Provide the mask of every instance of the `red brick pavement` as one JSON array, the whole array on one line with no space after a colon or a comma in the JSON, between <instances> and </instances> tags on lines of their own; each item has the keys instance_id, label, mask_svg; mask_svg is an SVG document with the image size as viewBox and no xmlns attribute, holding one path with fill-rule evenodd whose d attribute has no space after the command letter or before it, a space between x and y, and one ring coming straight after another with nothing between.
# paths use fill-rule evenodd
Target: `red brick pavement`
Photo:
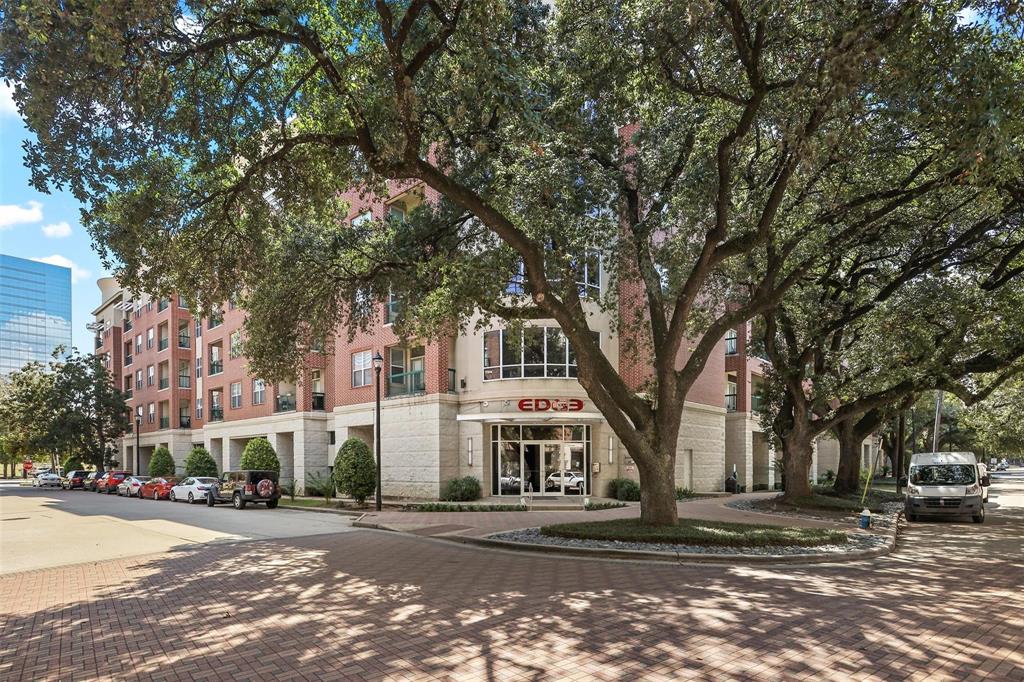
<instances>
[{"instance_id":1,"label":"red brick pavement","mask_svg":"<svg viewBox=\"0 0 1024 682\"><path fill-rule=\"evenodd\" d=\"M891 557L849 565L759 567L684 566L560 558L463 547L432 539L376 531L199 547L156 556L70 566L0 577L0 680L146 679L151 680L275 679L284 680L395 679L535 680L732 679L1024 679L1024 558L1020 542L1024 511L1019 508L991 515L987 524L915 524Z\"/></svg>"}]
</instances>

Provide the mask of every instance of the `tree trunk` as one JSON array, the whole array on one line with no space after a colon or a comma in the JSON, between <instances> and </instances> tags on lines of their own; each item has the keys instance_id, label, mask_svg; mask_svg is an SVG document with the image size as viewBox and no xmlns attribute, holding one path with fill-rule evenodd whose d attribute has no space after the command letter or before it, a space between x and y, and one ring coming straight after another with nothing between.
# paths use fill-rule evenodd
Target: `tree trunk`
<instances>
[{"instance_id":1,"label":"tree trunk","mask_svg":"<svg viewBox=\"0 0 1024 682\"><path fill-rule=\"evenodd\" d=\"M838 425L835 430L835 434L839 443L839 460L837 476L834 486L834 490L839 493L848 494L856 492L859 487L860 463L860 445L862 440L853 421L849 420Z\"/></svg>"},{"instance_id":2,"label":"tree trunk","mask_svg":"<svg viewBox=\"0 0 1024 682\"><path fill-rule=\"evenodd\" d=\"M675 450L674 442L672 447L661 448L646 457L634 458L639 471L641 495L641 522L650 525L674 525L678 520L678 516L675 495Z\"/></svg>"},{"instance_id":3,"label":"tree trunk","mask_svg":"<svg viewBox=\"0 0 1024 682\"><path fill-rule=\"evenodd\" d=\"M809 476L813 453L813 439L808 429L797 427L792 430L782 441L785 488L782 500L790 502L802 497L809 497L812 493Z\"/></svg>"}]
</instances>

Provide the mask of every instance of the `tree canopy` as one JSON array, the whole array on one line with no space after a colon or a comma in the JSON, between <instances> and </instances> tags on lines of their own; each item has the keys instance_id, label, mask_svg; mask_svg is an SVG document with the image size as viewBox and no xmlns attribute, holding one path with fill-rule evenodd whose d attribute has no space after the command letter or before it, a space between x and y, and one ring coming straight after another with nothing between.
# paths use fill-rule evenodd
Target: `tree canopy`
<instances>
[{"instance_id":1,"label":"tree canopy","mask_svg":"<svg viewBox=\"0 0 1024 682\"><path fill-rule=\"evenodd\" d=\"M903 0L767 2L411 1L264 2L82 0L55 6L48 0L3 0L0 28L2 75L15 81L15 100L39 139L25 148L36 188L67 187L88 206L84 221L126 285L159 293L180 291L208 308L240 292L248 314L247 352L258 375L274 376L292 369L309 345L341 329L366 325L389 292L403 301L398 330L423 335L448 332L482 312L486 320L554 319L575 349L580 382L636 462L642 479L642 516L647 522L674 522L674 463L684 399L728 329L775 306L791 287L832 252L883 239L925 215L945 226L1001 214L1019 186L1024 92L1019 86L1022 56L1015 17L992 2L993 22L959 23L960 2ZM427 199L401 223L377 220L352 225L344 192L356 186L373 195L422 187ZM591 315L600 307L615 315L624 352L645 351L653 358L649 380L640 388L621 377L591 331ZM592 253L600 259L605 279L599 293L584 285Z\"/></svg>"}]
</instances>

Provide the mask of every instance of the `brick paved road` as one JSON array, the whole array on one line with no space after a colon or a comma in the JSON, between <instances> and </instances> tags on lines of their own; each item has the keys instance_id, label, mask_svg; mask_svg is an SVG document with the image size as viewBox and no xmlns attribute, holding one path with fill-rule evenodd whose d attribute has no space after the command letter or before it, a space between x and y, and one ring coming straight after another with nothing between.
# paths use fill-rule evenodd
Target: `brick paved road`
<instances>
[{"instance_id":1,"label":"brick paved road","mask_svg":"<svg viewBox=\"0 0 1024 682\"><path fill-rule=\"evenodd\" d=\"M913 525L894 556L868 562L827 566L732 567L659 565L512 554L458 546L432 539L369 531L185 548L171 553L0 576L0 680L126 679L574 679L1024 679L1024 481L999 483L994 500L1001 505L983 526L932 522Z\"/></svg>"}]
</instances>

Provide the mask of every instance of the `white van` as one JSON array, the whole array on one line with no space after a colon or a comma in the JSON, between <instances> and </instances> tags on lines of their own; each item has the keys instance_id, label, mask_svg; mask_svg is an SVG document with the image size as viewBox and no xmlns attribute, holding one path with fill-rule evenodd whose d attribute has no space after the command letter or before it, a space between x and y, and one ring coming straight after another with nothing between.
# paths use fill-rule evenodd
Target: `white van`
<instances>
[{"instance_id":1,"label":"white van","mask_svg":"<svg viewBox=\"0 0 1024 682\"><path fill-rule=\"evenodd\" d=\"M988 475L981 475L974 454L970 452L915 453L911 458L905 502L905 509L908 520L913 521L923 515L948 515L971 516L975 523L983 523L985 516L983 497L984 487L989 485Z\"/></svg>"}]
</instances>

